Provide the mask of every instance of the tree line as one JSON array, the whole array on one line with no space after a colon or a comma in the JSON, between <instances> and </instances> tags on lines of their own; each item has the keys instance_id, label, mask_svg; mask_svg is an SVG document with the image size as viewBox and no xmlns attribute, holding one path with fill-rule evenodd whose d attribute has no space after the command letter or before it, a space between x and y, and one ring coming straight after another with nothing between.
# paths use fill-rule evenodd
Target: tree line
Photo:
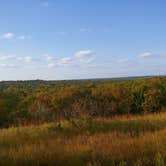
<instances>
[{"instance_id":1,"label":"tree line","mask_svg":"<svg viewBox=\"0 0 166 166\"><path fill-rule=\"evenodd\" d=\"M78 118L81 116L96 117L111 117L116 115L131 114L136 114L155 113L163 111L166 111L166 77L156 77L152 78L146 78L130 80L95 80L63 81L40 81L42 80L30 81L2 82L0 84L0 127L8 127L12 125L16 125L32 123L40 123L54 121L58 121L63 119Z\"/></svg>"}]
</instances>

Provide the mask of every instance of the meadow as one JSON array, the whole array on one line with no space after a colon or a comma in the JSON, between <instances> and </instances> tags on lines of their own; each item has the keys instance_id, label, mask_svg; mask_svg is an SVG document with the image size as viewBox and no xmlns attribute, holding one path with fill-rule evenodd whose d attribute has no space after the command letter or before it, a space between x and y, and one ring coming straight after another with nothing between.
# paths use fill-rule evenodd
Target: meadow
<instances>
[{"instance_id":1,"label":"meadow","mask_svg":"<svg viewBox=\"0 0 166 166\"><path fill-rule=\"evenodd\" d=\"M43 166L48 165L53 166L57 165L58 166L64 165L71 166L141 166L162 166L166 165L166 113L157 113L159 114L139 115L129 115L119 116L112 118L96 118L89 122L82 120L78 121L81 125L81 130L72 125L70 122L64 120L59 127L56 122L47 123L39 125L34 125L15 127L11 127L7 129L0 129L0 165L17 166L27 165L28 166Z\"/></svg>"}]
</instances>

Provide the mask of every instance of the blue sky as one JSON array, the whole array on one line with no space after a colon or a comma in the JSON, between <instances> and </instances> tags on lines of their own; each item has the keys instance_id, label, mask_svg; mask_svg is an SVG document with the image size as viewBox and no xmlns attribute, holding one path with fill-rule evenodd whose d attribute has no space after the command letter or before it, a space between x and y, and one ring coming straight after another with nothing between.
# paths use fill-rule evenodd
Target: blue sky
<instances>
[{"instance_id":1,"label":"blue sky","mask_svg":"<svg viewBox=\"0 0 166 166\"><path fill-rule=\"evenodd\" d=\"M48 80L65 79L97 78L106 77L134 76L143 75L162 75L166 74L166 22L166 0L74 0L6 0L0 2L0 80L16 80L39 79L50 79Z\"/></svg>"}]
</instances>

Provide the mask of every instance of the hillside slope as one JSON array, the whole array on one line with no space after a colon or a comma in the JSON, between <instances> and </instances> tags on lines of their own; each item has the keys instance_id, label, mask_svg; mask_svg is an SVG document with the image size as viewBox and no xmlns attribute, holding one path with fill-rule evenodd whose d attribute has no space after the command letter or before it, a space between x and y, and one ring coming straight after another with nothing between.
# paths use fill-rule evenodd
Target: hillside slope
<instances>
[{"instance_id":1,"label":"hillside slope","mask_svg":"<svg viewBox=\"0 0 166 166\"><path fill-rule=\"evenodd\" d=\"M137 166L146 165L166 165L166 113L160 113L162 114L157 114L141 116L129 116L117 117L106 119L102 118L96 119L93 122L89 123L81 121L81 130L79 130L73 126L68 122L63 122L61 127L59 127L54 123L45 124L38 126L14 127L7 129L0 129L0 165L15 165L19 166L26 165L30 166L37 165L49 165L53 166L58 165L58 166L63 165L74 166L72 165L83 166L85 165L90 166L111 165L128 166L133 165Z\"/></svg>"}]
</instances>

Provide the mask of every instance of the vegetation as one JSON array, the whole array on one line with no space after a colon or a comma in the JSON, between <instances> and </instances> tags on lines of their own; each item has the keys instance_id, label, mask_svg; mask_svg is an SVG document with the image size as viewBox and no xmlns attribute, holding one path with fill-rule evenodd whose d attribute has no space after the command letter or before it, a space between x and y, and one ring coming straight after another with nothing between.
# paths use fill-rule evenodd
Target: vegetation
<instances>
[{"instance_id":1,"label":"vegetation","mask_svg":"<svg viewBox=\"0 0 166 166\"><path fill-rule=\"evenodd\" d=\"M153 78L146 78L118 80L91 80L69 81L39 81L41 80L32 81L0 82L0 165L17 166L56 166L76 166L166 166L166 77L155 77Z\"/></svg>"},{"instance_id":2,"label":"vegetation","mask_svg":"<svg viewBox=\"0 0 166 166\"><path fill-rule=\"evenodd\" d=\"M38 80L34 81L0 82L0 128L14 126L22 124L36 124L53 121L68 120L86 117L94 118L95 117L112 117L117 115L132 114L138 114L155 113L160 112L165 110L166 102L166 77L157 77L153 78L149 78L129 80L91 80L69 81L42 81Z\"/></svg>"},{"instance_id":3,"label":"vegetation","mask_svg":"<svg viewBox=\"0 0 166 166\"><path fill-rule=\"evenodd\" d=\"M60 166L66 165L71 166L75 165L80 166L108 166L106 165L115 166L162 166L166 165L166 113L162 113L158 114L139 116L127 116L111 118L108 119L102 118L95 119L92 126L85 124L82 130L78 130L67 121L63 121L61 128L57 128L57 123L49 123L37 126L32 125L23 127L14 127L7 129L0 129L0 165L17 166L28 165L26 166L41 165Z\"/></svg>"}]
</instances>

